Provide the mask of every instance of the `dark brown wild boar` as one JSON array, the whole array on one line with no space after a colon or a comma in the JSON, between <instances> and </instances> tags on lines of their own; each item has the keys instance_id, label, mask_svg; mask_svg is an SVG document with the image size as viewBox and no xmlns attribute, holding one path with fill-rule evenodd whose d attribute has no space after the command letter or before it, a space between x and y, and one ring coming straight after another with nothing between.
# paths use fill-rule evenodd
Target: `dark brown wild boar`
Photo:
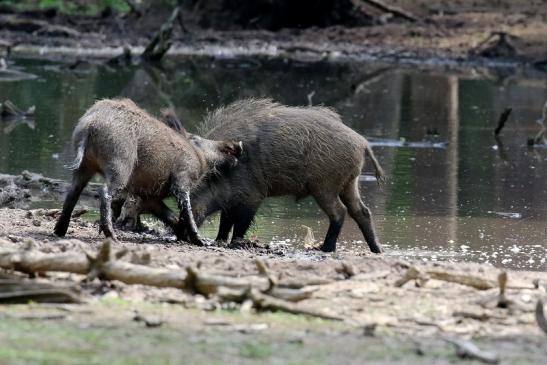
<instances>
[{"instance_id":1,"label":"dark brown wild boar","mask_svg":"<svg viewBox=\"0 0 547 365\"><path fill-rule=\"evenodd\" d=\"M207 216L216 211L221 210L220 225L217 240L226 240L233 227L232 239L243 238L263 200L268 197L290 195L299 199L309 195L313 196L321 208L329 216L330 224L324 242L320 249L327 252L333 252L347 211L358 224L371 251L380 254L381 248L374 231L370 211L361 200L358 181L365 161L365 153L372 161L378 179L382 178L383 172L366 139L342 123L340 116L333 110L323 107L290 107L262 99L249 99L235 102L210 114L203 123L204 137L213 139L242 140L246 147L239 159L238 165L218 178L214 176L203 181L192 194L194 216L199 226Z\"/></svg>"},{"instance_id":2,"label":"dark brown wild boar","mask_svg":"<svg viewBox=\"0 0 547 365\"><path fill-rule=\"evenodd\" d=\"M73 141L77 154L74 167L72 186L66 198L61 215L55 227L55 234L62 237L66 234L71 214L82 190L97 172L105 177L105 184L100 193L100 229L108 237L116 238L112 226L112 207L118 210L127 195L136 196L142 199L143 207L173 228L178 238L202 245L204 242L198 233L191 209L190 200L190 192L199 183L202 178L215 171L235 166L241 151L241 144L233 142L213 141L196 136L189 138L185 134L176 133L163 123L152 117L128 99L121 100L102 100L95 103L78 122L73 133ZM161 200L170 195L175 197L181 211L179 219Z\"/></svg>"}]
</instances>

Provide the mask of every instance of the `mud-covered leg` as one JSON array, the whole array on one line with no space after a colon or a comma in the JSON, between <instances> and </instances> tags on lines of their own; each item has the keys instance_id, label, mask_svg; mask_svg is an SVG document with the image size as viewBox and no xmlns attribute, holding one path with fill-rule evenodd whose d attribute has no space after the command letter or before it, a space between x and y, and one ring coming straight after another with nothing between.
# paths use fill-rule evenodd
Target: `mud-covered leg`
<instances>
[{"instance_id":1,"label":"mud-covered leg","mask_svg":"<svg viewBox=\"0 0 547 365\"><path fill-rule=\"evenodd\" d=\"M358 184L358 179L356 179L342 192L341 197L342 201L346 206L350 215L357 223L370 249L374 253L381 253L382 251L381 245L377 240L373 225L371 214L369 208L361 201Z\"/></svg>"},{"instance_id":2,"label":"mud-covered leg","mask_svg":"<svg viewBox=\"0 0 547 365\"><path fill-rule=\"evenodd\" d=\"M69 224L72 212L78 200L81 193L93 175L93 173L85 171L85 170L81 168L73 172L72 184L71 188L66 197L63 206L62 212L60 217L55 226L54 231L55 235L62 237L66 234Z\"/></svg>"},{"instance_id":3,"label":"mud-covered leg","mask_svg":"<svg viewBox=\"0 0 547 365\"><path fill-rule=\"evenodd\" d=\"M146 211L148 211L163 222L166 225L171 228L179 240L188 241L188 236L185 230L181 230L181 228L179 225L179 220L177 216L163 201L159 200L150 200L145 202L143 206Z\"/></svg>"},{"instance_id":4,"label":"mud-covered leg","mask_svg":"<svg viewBox=\"0 0 547 365\"><path fill-rule=\"evenodd\" d=\"M234 211L233 219L235 223L232 237L232 241L244 238L247 231L251 225L254 219L254 217L258 208L253 206L247 206L239 205Z\"/></svg>"},{"instance_id":5,"label":"mud-covered leg","mask_svg":"<svg viewBox=\"0 0 547 365\"><path fill-rule=\"evenodd\" d=\"M202 246L207 244L206 240L202 239L199 234L197 226L194 219L191 207L189 191L180 187L188 186L188 184L176 183L172 189L173 194L177 201L180 211L180 216L178 224L178 228L179 232L186 232L190 243Z\"/></svg>"},{"instance_id":6,"label":"mud-covered leg","mask_svg":"<svg viewBox=\"0 0 547 365\"><path fill-rule=\"evenodd\" d=\"M232 229L233 225L234 227L233 213L232 211L222 210L221 213L220 217L220 221L218 233L216 239L216 241L227 241L228 239L229 234Z\"/></svg>"},{"instance_id":7,"label":"mud-covered leg","mask_svg":"<svg viewBox=\"0 0 547 365\"><path fill-rule=\"evenodd\" d=\"M117 239L114 233L112 222L112 211L111 207L112 201L112 195L109 190L108 186L105 184L100 190L99 194L100 202L100 232L103 232L107 238Z\"/></svg>"},{"instance_id":8,"label":"mud-covered leg","mask_svg":"<svg viewBox=\"0 0 547 365\"><path fill-rule=\"evenodd\" d=\"M329 218L329 226L323 245L318 248L325 252L332 252L336 250L336 243L345 219L346 211L346 207L343 205L338 196L326 196L322 194L313 195L319 205Z\"/></svg>"}]
</instances>

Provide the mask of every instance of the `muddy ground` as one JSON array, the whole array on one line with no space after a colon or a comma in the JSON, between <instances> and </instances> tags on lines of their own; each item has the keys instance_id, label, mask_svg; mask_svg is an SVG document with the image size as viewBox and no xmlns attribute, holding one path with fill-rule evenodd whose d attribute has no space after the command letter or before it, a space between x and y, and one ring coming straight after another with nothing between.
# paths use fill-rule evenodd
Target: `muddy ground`
<instances>
[{"instance_id":1,"label":"muddy ground","mask_svg":"<svg viewBox=\"0 0 547 365\"><path fill-rule=\"evenodd\" d=\"M446 338L470 339L483 350L495 353L502 364L539 364L547 362L547 338L535 322L534 309L538 299L545 298L546 273L508 271L507 301L499 307L498 288L482 290L440 280L410 281L400 288L394 285L412 266L423 272L436 271L469 275L496 283L501 269L478 264L408 261L403 262L388 255L372 256L365 248L359 253L342 251L329 254L298 250L285 246L260 245L235 248L218 245L204 248L173 241L173 237L161 231L143 234L120 232L114 250L129 249L133 254L124 256L123 260L150 256L146 266L179 271L199 263L202 270L230 277L245 278L258 273L255 261L260 257L278 277L303 282L314 282L311 297L298 302L298 306L341 319L329 320L309 316L259 310L174 288L161 288L95 279L84 283L84 275L48 272L36 276L7 271L1 273L20 280L68 286L76 290L80 304L44 304L32 303L0 306L0 364L43 363L47 364L252 363L286 364L359 363L393 364L400 363L445 364L462 361ZM400 62L443 63L476 62L491 65L546 60L547 8L543 1L465 2L392 1L416 14L421 20L415 23L397 21L356 28L334 27L272 32L262 30L198 31L192 28L188 34L176 31L171 54L228 57L246 55L294 58L303 61L358 59L380 59ZM69 23L61 16L49 19L47 23L69 28L24 29L1 26L0 39L13 44L12 55L53 58L69 55L75 58L99 57L106 58L119 54L124 44L130 44L133 54L141 52L154 32L140 31L113 14L103 19L74 19ZM56 212L47 210L29 211L35 186L8 181L2 189L9 208L0 208L0 251L28 248L50 254L62 252L94 252L103 241L93 217L85 216L73 220L65 240L52 235ZM489 45L476 48L480 42L496 31L508 32L516 53L480 55ZM65 188L49 181L46 192L58 200ZM6 23L13 14L0 14L0 22ZM94 200L92 191L85 199ZM465 363L480 363L471 359Z\"/></svg>"},{"instance_id":2,"label":"muddy ground","mask_svg":"<svg viewBox=\"0 0 547 365\"><path fill-rule=\"evenodd\" d=\"M400 7L416 16L418 21L412 22L369 9L364 9L375 19L369 26L351 27L339 25L322 28L314 27L303 29L281 29L277 31L254 29L217 30L212 26L205 29L200 27L195 12L183 12L185 30L176 25L170 55L207 55L215 57L231 57L244 55L292 58L307 62L323 60L379 60L416 63L456 64L460 63L487 64L491 66L539 62L547 60L547 49L544 44L547 37L547 8L544 1L433 1L427 0L395 1L386 2ZM28 25L28 17L22 17L12 14L0 14L0 37L4 42L13 44L13 54L17 56L36 56L54 58L70 55L75 58L110 57L121 53L121 46L130 46L134 54L141 52L151 39L158 26L170 13L153 12L140 18L130 15L110 14L104 17L83 17L41 14L30 19L42 22ZM508 34L505 44L498 44L499 37L495 36L488 41L493 32L504 32ZM207 17L206 13L198 15L202 18Z\"/></svg>"},{"instance_id":3,"label":"muddy ground","mask_svg":"<svg viewBox=\"0 0 547 365\"><path fill-rule=\"evenodd\" d=\"M20 304L0 307L0 363L103 363L256 363L361 363L370 361L381 364L420 362L426 364L454 363L459 359L452 345L445 341L443 337L472 339L483 350L495 353L503 363L539 364L547 361L547 342L534 317L536 299L545 298L546 273L508 271L508 306L497 307L499 288L483 290L445 281L429 280L420 287L412 281L399 288L393 284L412 266L422 271L432 270L470 275L495 283L501 269L476 264L404 262L392 257L371 255L365 248L360 254L342 252L327 254L271 246L232 248L221 245L198 247L176 241L168 234L119 232L119 242L114 244L115 251L126 247L131 253L125 260L151 256L147 266L179 271L199 263L200 270L230 277L244 278L257 274L256 258L262 258L272 273L285 280L315 283L311 297L298 302L299 306L342 319L329 320L300 315L251 309L242 305L171 288L157 288L96 279L82 284L84 276L64 273L48 273L31 280L75 287L83 304ZM0 251L29 247L50 254L65 252L92 252L104 241L98 234L98 225L84 217L74 219L64 240L52 235L55 211L12 209L0 209ZM25 275L13 273L22 279Z\"/></svg>"}]
</instances>

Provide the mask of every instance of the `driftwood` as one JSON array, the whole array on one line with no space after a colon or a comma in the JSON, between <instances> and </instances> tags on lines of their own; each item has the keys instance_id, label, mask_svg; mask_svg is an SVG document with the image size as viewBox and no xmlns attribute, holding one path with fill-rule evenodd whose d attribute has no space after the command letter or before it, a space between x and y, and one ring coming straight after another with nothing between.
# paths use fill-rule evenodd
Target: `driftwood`
<instances>
[{"instance_id":1,"label":"driftwood","mask_svg":"<svg viewBox=\"0 0 547 365\"><path fill-rule=\"evenodd\" d=\"M138 284L159 287L172 287L208 296L216 296L223 301L245 302L250 299L257 309L280 310L297 314L303 314L326 319L342 320L342 318L299 306L295 302L309 298L316 288L296 289L284 286L278 280L276 276L267 269L267 265L261 260L255 261L262 276L234 277L205 273L192 266L185 270L172 270L157 268L127 262L118 260L127 254L127 249L114 254L111 248L111 240L106 240L100 248L97 254L87 253L69 253L47 254L30 248L21 250L7 249L0 251L0 268L18 271L31 274L49 272L65 272L86 275L88 280L96 278L104 280L116 280L128 284Z\"/></svg>"},{"instance_id":2,"label":"driftwood","mask_svg":"<svg viewBox=\"0 0 547 365\"><path fill-rule=\"evenodd\" d=\"M176 6L167 21L165 22L154 36L151 41L145 49L141 56L144 61L151 62L156 62L160 60L170 48L172 43L171 38L173 30L174 22L178 18L180 10L180 6Z\"/></svg>"},{"instance_id":3,"label":"driftwood","mask_svg":"<svg viewBox=\"0 0 547 365\"><path fill-rule=\"evenodd\" d=\"M301 307L302 306L261 293L254 289L249 290L249 296L257 307L261 309L278 310L294 314L302 314L324 319L341 321L345 318L336 315L332 315L315 310Z\"/></svg>"},{"instance_id":4,"label":"driftwood","mask_svg":"<svg viewBox=\"0 0 547 365\"><path fill-rule=\"evenodd\" d=\"M504 110L499 117L497 126L494 132L495 136L498 136L501 131L504 127L507 120L512 111L512 108L505 108Z\"/></svg>"},{"instance_id":5,"label":"driftwood","mask_svg":"<svg viewBox=\"0 0 547 365\"><path fill-rule=\"evenodd\" d=\"M392 15L412 22L416 22L419 21L419 18L407 11L397 7L386 4L380 0L359 0L359 2L364 3L375 8L387 13L394 14Z\"/></svg>"},{"instance_id":6,"label":"driftwood","mask_svg":"<svg viewBox=\"0 0 547 365\"><path fill-rule=\"evenodd\" d=\"M35 110L35 106L30 107L25 111L17 107L13 102L7 100L3 103L0 103L0 118L25 118L34 117Z\"/></svg>"},{"instance_id":7,"label":"driftwood","mask_svg":"<svg viewBox=\"0 0 547 365\"><path fill-rule=\"evenodd\" d=\"M443 339L448 342L454 345L456 350L456 354L459 358L466 359L473 359L489 364L498 364L500 360L498 356L494 353L484 351L478 348L475 344L470 341L458 338L450 337L444 337Z\"/></svg>"},{"instance_id":8,"label":"driftwood","mask_svg":"<svg viewBox=\"0 0 547 365\"><path fill-rule=\"evenodd\" d=\"M410 266L403 276L393 284L397 287L401 287L409 281L416 280L421 287L426 283L428 279L432 279L450 282L468 286L481 290L487 290L496 287L496 285L493 281L472 275L459 273L454 273L438 270L430 270L423 272L413 266Z\"/></svg>"},{"instance_id":9,"label":"driftwood","mask_svg":"<svg viewBox=\"0 0 547 365\"><path fill-rule=\"evenodd\" d=\"M0 303L9 303L9 304L34 302L49 303L78 303L81 301L75 291L67 287L60 287L52 284L30 281L20 278L13 277L8 279L0 279Z\"/></svg>"}]
</instances>

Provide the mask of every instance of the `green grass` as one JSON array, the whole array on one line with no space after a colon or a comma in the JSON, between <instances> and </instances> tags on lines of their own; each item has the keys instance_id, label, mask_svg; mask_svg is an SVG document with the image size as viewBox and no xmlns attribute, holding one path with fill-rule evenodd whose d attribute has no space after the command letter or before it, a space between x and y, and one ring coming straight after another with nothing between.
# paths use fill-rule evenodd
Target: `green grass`
<instances>
[{"instance_id":1,"label":"green grass","mask_svg":"<svg viewBox=\"0 0 547 365\"><path fill-rule=\"evenodd\" d=\"M109 7L114 11L120 13L128 12L130 8L124 0L100 0L80 1L58 0L0 0L0 5L5 4L20 10L44 9L53 8L61 13L69 15L88 15L93 16L98 14L108 7Z\"/></svg>"}]
</instances>

